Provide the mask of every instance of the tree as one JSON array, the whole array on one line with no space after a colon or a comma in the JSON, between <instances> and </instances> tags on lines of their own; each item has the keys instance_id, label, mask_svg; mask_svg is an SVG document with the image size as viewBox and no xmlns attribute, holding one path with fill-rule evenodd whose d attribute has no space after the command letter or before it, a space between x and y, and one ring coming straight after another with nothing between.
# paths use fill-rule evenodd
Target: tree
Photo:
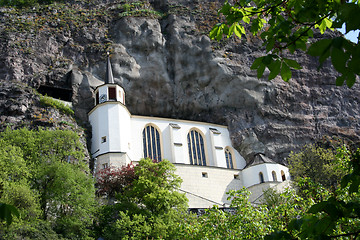
<instances>
[{"instance_id":1,"label":"tree","mask_svg":"<svg viewBox=\"0 0 360 240\"><path fill-rule=\"evenodd\" d=\"M150 159L141 159L138 165L133 168L135 177L131 181L124 185L122 181L116 181L120 186L113 186L118 191L115 195L116 200L114 205L104 205L99 221L99 234L106 239L142 239L150 238L158 239L160 238L169 239L175 238L177 226L182 218L182 214L187 210L187 200L184 194L178 192L177 190L180 186L181 180L174 172L176 167L167 160L156 162ZM127 171L117 171L126 174Z\"/></svg>"},{"instance_id":2,"label":"tree","mask_svg":"<svg viewBox=\"0 0 360 240\"><path fill-rule=\"evenodd\" d=\"M310 185L319 184L329 190L333 190L337 188L340 183L341 177L345 175L345 171L343 167L341 162L337 159L335 154L330 150L324 149L315 145L305 145L300 152L297 153L291 152L288 158L289 167L289 171L295 183L297 183L301 190L310 189ZM303 180L307 177L311 182ZM320 188L317 185L314 189Z\"/></svg>"},{"instance_id":3,"label":"tree","mask_svg":"<svg viewBox=\"0 0 360 240\"><path fill-rule=\"evenodd\" d=\"M89 228L92 224L93 213L95 204L95 195L94 182L84 159L83 147L79 140L79 136L75 132L58 130L52 131L43 130L33 131L27 129L7 130L0 133L0 188L0 201L5 203L14 205L19 211L20 215L18 222L14 222L8 230L0 234L0 238L4 237L10 239L25 238L31 235L36 235L46 229L48 238L54 239L56 233L68 238L82 239L89 235Z\"/></svg>"},{"instance_id":4,"label":"tree","mask_svg":"<svg viewBox=\"0 0 360 240\"><path fill-rule=\"evenodd\" d=\"M130 185L136 178L134 166L133 164L128 164L128 165L117 168L113 166L99 170L96 175L97 183L97 194L109 198L109 200L115 198L115 194L122 194L128 185Z\"/></svg>"},{"instance_id":5,"label":"tree","mask_svg":"<svg viewBox=\"0 0 360 240\"><path fill-rule=\"evenodd\" d=\"M360 148L353 152L351 152L344 147L343 147L336 156L348 166L349 173L343 177L341 181L341 187L334 193L325 200L319 202L311 206L311 207L304 216L293 218L289 223L286 230L277 230L264 238L268 240L275 239L334 239L344 237L352 239L357 239L360 234L360 193L359 189L360 181Z\"/></svg>"},{"instance_id":6,"label":"tree","mask_svg":"<svg viewBox=\"0 0 360 240\"><path fill-rule=\"evenodd\" d=\"M293 53L297 50L301 50L312 56L318 57L320 68L326 59L330 58L334 67L341 75L336 78L336 85L343 85L345 81L348 87L353 86L356 80L356 77L360 75L360 45L353 43L341 36L317 39L317 32L324 33L329 29L341 28L344 23L346 27L346 33L352 30L358 30L360 25L360 8L358 0L345 1L339 0L305 0L301 1L295 0L271 0L267 1L259 0L238 0L231 3L226 1L219 12L225 16L225 21L214 26L210 33L210 37L219 41L224 35L228 37L235 35L240 38L249 31L254 35L260 34L261 39L263 40L267 55L256 59L252 64L251 69L256 70L258 78L262 77L266 68L270 71L268 78L270 80L280 74L281 78L285 81L289 81L292 75L291 69L299 70L302 67L295 60L284 57L284 54L288 52Z\"/></svg>"},{"instance_id":7,"label":"tree","mask_svg":"<svg viewBox=\"0 0 360 240\"><path fill-rule=\"evenodd\" d=\"M179 239L261 239L266 235L277 229L285 230L289 222L289 220L297 216L303 216L308 209L309 201L305 200L298 196L294 190L288 189L281 193L272 192L271 194L276 196L278 200L274 206L271 202L266 202L266 204L256 205L248 201L250 192L244 188L238 191L230 191L229 194L231 202L230 209L225 210L220 209L216 206L210 209L206 210L204 214L200 216L187 216L185 220L179 227Z\"/></svg>"}]
</instances>

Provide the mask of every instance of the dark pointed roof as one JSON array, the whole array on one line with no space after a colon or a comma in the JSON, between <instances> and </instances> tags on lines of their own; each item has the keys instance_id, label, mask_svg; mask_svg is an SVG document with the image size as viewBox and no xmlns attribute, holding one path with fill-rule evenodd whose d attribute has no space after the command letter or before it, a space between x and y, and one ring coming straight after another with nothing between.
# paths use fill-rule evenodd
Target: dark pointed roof
<instances>
[{"instance_id":1,"label":"dark pointed roof","mask_svg":"<svg viewBox=\"0 0 360 240\"><path fill-rule=\"evenodd\" d=\"M246 168L256 165L266 163L276 163L276 162L262 154L263 153L260 153L256 154L253 160L247 164L245 168Z\"/></svg>"},{"instance_id":2,"label":"dark pointed roof","mask_svg":"<svg viewBox=\"0 0 360 240\"><path fill-rule=\"evenodd\" d=\"M107 64L106 69L105 84L111 84L115 83L114 80L112 70L109 54L108 53Z\"/></svg>"}]
</instances>

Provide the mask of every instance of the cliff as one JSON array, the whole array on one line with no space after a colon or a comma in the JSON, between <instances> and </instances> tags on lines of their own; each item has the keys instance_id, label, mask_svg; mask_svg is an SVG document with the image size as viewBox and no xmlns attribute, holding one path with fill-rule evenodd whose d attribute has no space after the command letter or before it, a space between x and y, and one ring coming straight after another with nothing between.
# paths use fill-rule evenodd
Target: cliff
<instances>
[{"instance_id":1,"label":"cliff","mask_svg":"<svg viewBox=\"0 0 360 240\"><path fill-rule=\"evenodd\" d=\"M66 4L55 4L19 10L8 8L0 8L1 41L0 62L0 97L1 127L10 126L14 128L19 126L65 128L80 129L77 124L87 127L87 112L93 107L94 99L93 89L100 84L105 74L105 52L110 51L115 80L126 90L126 103L131 113L135 114L203 121L228 125L234 145L247 160L251 160L254 154L261 152L279 162L283 162L291 150L297 150L304 144L313 142L325 136L336 136L356 142L360 141L360 87L358 82L351 88L335 86L336 73L329 62L318 72L316 59L310 58L300 52L292 57L302 63L303 69L293 72L293 77L288 84L277 78L270 82L265 78L259 80L250 68L253 59L264 54L260 40L256 36L241 40L233 38L224 40L219 43L211 41L207 35L210 28L217 20L216 10L220 5L220 1L175 1L171 0L153 1L71 1ZM34 89L41 93L72 102L75 112L75 118L65 116L56 109L45 108L43 122L39 123L38 111L42 109Z\"/></svg>"}]
</instances>

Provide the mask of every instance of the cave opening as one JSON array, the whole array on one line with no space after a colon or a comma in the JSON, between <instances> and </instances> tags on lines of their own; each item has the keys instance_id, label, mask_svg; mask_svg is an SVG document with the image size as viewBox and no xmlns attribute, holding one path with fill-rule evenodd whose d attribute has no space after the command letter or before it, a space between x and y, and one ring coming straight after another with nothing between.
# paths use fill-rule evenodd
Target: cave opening
<instances>
[{"instance_id":1,"label":"cave opening","mask_svg":"<svg viewBox=\"0 0 360 240\"><path fill-rule=\"evenodd\" d=\"M71 102L72 96L72 89L66 88L57 87L42 85L38 88L38 92L42 94L42 95L46 95L51 97L65 101Z\"/></svg>"}]
</instances>

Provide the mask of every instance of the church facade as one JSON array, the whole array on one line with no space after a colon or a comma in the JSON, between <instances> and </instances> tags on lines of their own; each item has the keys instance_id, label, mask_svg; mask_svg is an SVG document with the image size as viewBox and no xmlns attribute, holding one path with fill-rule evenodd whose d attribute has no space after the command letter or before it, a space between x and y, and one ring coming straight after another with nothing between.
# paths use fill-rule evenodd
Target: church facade
<instances>
[{"instance_id":1,"label":"church facade","mask_svg":"<svg viewBox=\"0 0 360 240\"><path fill-rule=\"evenodd\" d=\"M114 82L111 67L110 58L108 60L105 80L105 84L98 86L95 90L95 106L88 114L90 123L92 127L92 142L91 146L92 156L95 160L95 171L104 168L111 166L119 167L131 163L135 163L142 158L149 158L157 160L167 159L176 166L176 173L184 180L179 190L185 193L189 201L189 208L206 208L215 205L228 206L227 191L240 189L246 186L252 193L251 200L256 201L261 195L263 189L277 185L282 182L290 179L288 168L275 162L263 155L258 154L250 164L246 164L245 160L232 145L228 130L226 126L202 122L132 115L128 110L125 104L125 93L122 87Z\"/></svg>"}]
</instances>

